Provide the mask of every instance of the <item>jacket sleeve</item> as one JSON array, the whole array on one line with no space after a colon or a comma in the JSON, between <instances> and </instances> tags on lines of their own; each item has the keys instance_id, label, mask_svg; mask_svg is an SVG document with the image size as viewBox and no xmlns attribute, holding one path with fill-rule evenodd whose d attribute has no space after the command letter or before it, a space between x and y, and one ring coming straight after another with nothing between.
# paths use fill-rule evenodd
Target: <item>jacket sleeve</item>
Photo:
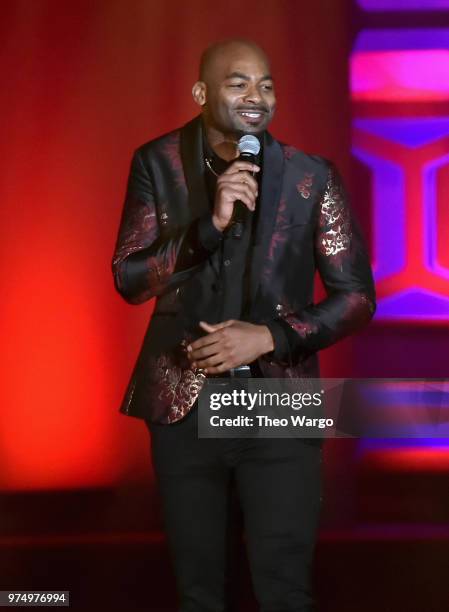
<instances>
[{"instance_id":1,"label":"jacket sleeve","mask_svg":"<svg viewBox=\"0 0 449 612\"><path fill-rule=\"evenodd\" d=\"M264 356L269 359L283 363L293 364L306 358L312 353L327 347L360 329L368 323L373 316L376 308L375 288L368 253L359 227L353 214L339 173L334 165L330 163L325 187L319 205L314 243L314 255L318 271L326 291L326 298L297 312L293 311L287 304L282 304L277 318L266 322L273 336L275 345L274 351Z\"/></svg>"},{"instance_id":2,"label":"jacket sleeve","mask_svg":"<svg viewBox=\"0 0 449 612\"><path fill-rule=\"evenodd\" d=\"M222 238L222 233L213 225L211 212L206 213L185 226L161 235L157 207L152 180L142 160L139 148L134 153L131 164L126 193L118 234L112 261L112 270L115 287L122 297L130 304L140 304L153 297L162 295L182 284L198 271L201 265L218 246Z\"/></svg>"}]
</instances>

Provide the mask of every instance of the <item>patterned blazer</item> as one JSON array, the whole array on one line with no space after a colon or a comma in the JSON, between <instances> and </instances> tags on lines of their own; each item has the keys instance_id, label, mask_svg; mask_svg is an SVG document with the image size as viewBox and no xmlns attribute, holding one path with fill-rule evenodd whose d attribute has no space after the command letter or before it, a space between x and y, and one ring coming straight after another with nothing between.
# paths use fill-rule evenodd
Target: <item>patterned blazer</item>
<instances>
[{"instance_id":1,"label":"patterned blazer","mask_svg":"<svg viewBox=\"0 0 449 612\"><path fill-rule=\"evenodd\" d=\"M359 229L350 208L339 173L333 164L322 157L310 155L278 141L265 131L259 218L250 259L251 322L267 324L274 337L276 350L257 359L263 377L319 377L317 352L366 325L375 313L375 291L369 258ZM138 305L156 296L156 304L119 410L125 414L158 423L169 424L183 418L194 404L204 383L205 375L201 370L192 368L186 356L186 344L202 334L192 335L197 322L189 320L189 305L199 298L190 290L194 276L206 272L208 259L212 255L198 238L199 222L211 213L205 185L202 143L202 122L199 116L182 127L144 144L135 150L131 164L126 196L112 263L112 270L116 289L129 304ZM328 296L317 304L313 303L314 275L318 271ZM287 356L277 350L287 337L289 349Z\"/></svg>"}]
</instances>

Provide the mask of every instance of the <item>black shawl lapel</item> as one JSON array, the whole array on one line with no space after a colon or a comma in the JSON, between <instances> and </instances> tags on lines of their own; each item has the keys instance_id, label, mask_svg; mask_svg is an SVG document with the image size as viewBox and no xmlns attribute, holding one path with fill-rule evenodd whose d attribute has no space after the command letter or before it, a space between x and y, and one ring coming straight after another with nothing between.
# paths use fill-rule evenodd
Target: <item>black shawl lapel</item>
<instances>
[{"instance_id":1,"label":"black shawl lapel","mask_svg":"<svg viewBox=\"0 0 449 612\"><path fill-rule=\"evenodd\" d=\"M259 212L250 270L250 293L251 303L254 305L265 258L268 252L273 228L280 199L284 166L283 152L279 143L266 131L264 137L261 195L259 202Z\"/></svg>"},{"instance_id":2,"label":"black shawl lapel","mask_svg":"<svg viewBox=\"0 0 449 612\"><path fill-rule=\"evenodd\" d=\"M193 218L199 217L210 209L208 200L204 175L204 159L202 137L202 125L201 116L199 115L181 128L180 139L180 146L181 156L188 192L188 202Z\"/></svg>"}]
</instances>

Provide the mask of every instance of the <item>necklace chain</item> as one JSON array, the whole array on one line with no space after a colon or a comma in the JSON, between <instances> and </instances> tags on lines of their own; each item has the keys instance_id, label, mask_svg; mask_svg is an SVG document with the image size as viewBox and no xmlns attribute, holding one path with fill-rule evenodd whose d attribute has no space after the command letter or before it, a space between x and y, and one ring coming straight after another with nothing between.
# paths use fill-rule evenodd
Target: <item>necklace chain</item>
<instances>
[{"instance_id":1,"label":"necklace chain","mask_svg":"<svg viewBox=\"0 0 449 612\"><path fill-rule=\"evenodd\" d=\"M205 161L206 165L211 172L217 177L220 176L213 168L212 165L212 160L207 157L205 157Z\"/></svg>"}]
</instances>

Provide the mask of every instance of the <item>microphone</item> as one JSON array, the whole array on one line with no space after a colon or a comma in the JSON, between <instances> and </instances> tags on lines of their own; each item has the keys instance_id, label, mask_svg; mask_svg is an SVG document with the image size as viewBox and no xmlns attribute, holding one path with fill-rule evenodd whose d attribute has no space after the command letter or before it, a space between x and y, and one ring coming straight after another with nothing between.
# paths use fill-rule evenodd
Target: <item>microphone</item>
<instances>
[{"instance_id":1,"label":"microphone","mask_svg":"<svg viewBox=\"0 0 449 612\"><path fill-rule=\"evenodd\" d=\"M256 163L256 157L260 151L260 141L255 135L243 135L238 142L238 147L240 154L239 158L252 163ZM249 210L245 204L239 200L235 200L233 214L231 219L232 235L236 238L241 238L243 231L246 216Z\"/></svg>"}]
</instances>

